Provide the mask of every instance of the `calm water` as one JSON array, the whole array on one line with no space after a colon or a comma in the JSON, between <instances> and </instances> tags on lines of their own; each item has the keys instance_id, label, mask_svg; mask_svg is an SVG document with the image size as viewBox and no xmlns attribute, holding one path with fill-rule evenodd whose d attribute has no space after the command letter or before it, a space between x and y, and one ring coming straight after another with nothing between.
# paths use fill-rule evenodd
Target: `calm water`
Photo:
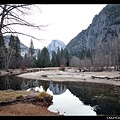
<instances>
[{"instance_id":1,"label":"calm water","mask_svg":"<svg viewBox=\"0 0 120 120\"><path fill-rule=\"evenodd\" d=\"M40 91L44 90L50 94L53 95L53 104L50 106L48 108L49 111L58 112L59 110L60 114L69 115L85 116L89 115L87 116L93 115L91 116L106 115L120 115L120 87L118 86L102 84L92 83L78 82L80 83L74 82L57 82L37 80L26 79L20 78L13 76L7 76L3 77L0 77L0 90L12 89L17 90L29 90L30 87L35 88L39 90Z\"/></svg>"}]
</instances>

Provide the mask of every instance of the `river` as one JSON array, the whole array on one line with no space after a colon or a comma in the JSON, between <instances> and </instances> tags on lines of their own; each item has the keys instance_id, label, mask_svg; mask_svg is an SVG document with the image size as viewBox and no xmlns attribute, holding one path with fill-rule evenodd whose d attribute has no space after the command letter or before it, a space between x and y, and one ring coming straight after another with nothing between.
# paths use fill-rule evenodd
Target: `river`
<instances>
[{"instance_id":1,"label":"river","mask_svg":"<svg viewBox=\"0 0 120 120\"><path fill-rule=\"evenodd\" d=\"M2 76L4 77L0 77L0 90L12 89L15 90L30 90L31 88L35 88L33 89L41 91L43 90L47 92L52 95L53 95L53 104L48 107L48 110L54 112L58 112L62 115L67 116L90 116L109 115L120 115L120 88L119 86L104 84L81 82L53 82L52 80L50 81L36 80L21 78L13 76Z\"/></svg>"}]
</instances>

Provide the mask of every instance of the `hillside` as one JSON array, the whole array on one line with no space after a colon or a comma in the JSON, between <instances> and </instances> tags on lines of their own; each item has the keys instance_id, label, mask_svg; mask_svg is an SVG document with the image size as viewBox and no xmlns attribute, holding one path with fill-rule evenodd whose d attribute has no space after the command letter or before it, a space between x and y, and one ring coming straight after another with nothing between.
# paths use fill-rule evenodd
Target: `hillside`
<instances>
[{"instance_id":1,"label":"hillside","mask_svg":"<svg viewBox=\"0 0 120 120\"><path fill-rule=\"evenodd\" d=\"M115 46L113 49L112 46L118 45L120 41L119 38L120 40L120 4L108 4L100 11L98 15L95 15L93 19L91 24L89 25L87 29L83 30L68 43L66 47L72 55L79 57L82 56L79 54L82 54L85 50L92 53L96 51L96 48L101 47L104 52L104 53L108 54L109 51L114 50L115 50ZM119 46L118 47L119 49Z\"/></svg>"}]
</instances>

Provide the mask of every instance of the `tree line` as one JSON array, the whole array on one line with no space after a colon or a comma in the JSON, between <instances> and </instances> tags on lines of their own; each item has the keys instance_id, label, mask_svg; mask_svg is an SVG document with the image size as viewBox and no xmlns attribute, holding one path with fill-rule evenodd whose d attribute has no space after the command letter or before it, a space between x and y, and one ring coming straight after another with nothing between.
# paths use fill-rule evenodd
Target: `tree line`
<instances>
[{"instance_id":1,"label":"tree line","mask_svg":"<svg viewBox=\"0 0 120 120\"><path fill-rule=\"evenodd\" d=\"M82 50L82 55L81 52L77 53L77 52L73 55L72 53L72 59L71 57L70 64L68 65L78 67L78 69L86 69L88 71L96 71L111 70L120 71L120 39L116 38L112 39L114 40L110 40L105 42L97 43L97 44L94 50L90 52L90 51L86 49Z\"/></svg>"},{"instance_id":2,"label":"tree line","mask_svg":"<svg viewBox=\"0 0 120 120\"><path fill-rule=\"evenodd\" d=\"M34 46L32 41L31 39L30 47L28 53L23 58L21 55L20 41L18 37L15 37L16 34L24 35L34 39L38 39L37 38L29 34L18 31L12 27L16 25L21 26L25 28L34 28L37 30L42 30L42 28L48 26L46 25L36 25L35 23L31 23L27 21L24 17L32 12L35 5L31 4L1 4L0 7L0 69L4 69L8 70L9 68L16 69L14 68L26 67L30 68L31 67L57 67L62 65L66 66L77 67L80 69L84 69L85 68L90 70L92 66L93 67L98 70L99 68L103 69L105 66L108 70L109 67L114 67L115 70L120 70L120 39L114 37L114 39L104 42L102 42L102 44L97 43L96 47L93 52L92 50L91 53L89 50L85 49L78 53L77 52L73 54L68 52L68 51L65 47L64 51L63 49L58 49L57 54L54 50L52 53L52 59L50 59L50 56L48 51L46 47L45 47L40 51L39 49L37 56L35 56ZM3 35L5 35L6 34L11 34L9 45L6 47ZM107 48L106 50L103 48Z\"/></svg>"},{"instance_id":3,"label":"tree line","mask_svg":"<svg viewBox=\"0 0 120 120\"><path fill-rule=\"evenodd\" d=\"M42 50L39 49L36 56L34 47L33 42L32 40L31 40L28 52L23 56L21 54L20 40L19 39L17 36L14 36L11 34L9 42L7 47L6 47L4 39L3 42L0 42L0 46L1 46L6 50L3 50L1 55L0 58L0 68L2 69L6 69L6 70L10 69L21 68L30 68L37 67L41 68L46 67L58 67L62 65L67 66L69 66L69 62L70 56L68 50L66 49L61 48L60 50L59 46L57 52L53 51L52 52L52 56L50 60L50 55L48 50L45 46Z\"/></svg>"},{"instance_id":4,"label":"tree line","mask_svg":"<svg viewBox=\"0 0 120 120\"><path fill-rule=\"evenodd\" d=\"M120 45L118 44L120 41L116 39L114 42L110 42L101 44L97 44L97 45L94 51L91 52L85 48L81 55L83 56L81 59L81 56L77 57L76 55L71 55L65 47L65 49L61 48L60 50L59 46L57 52L53 51L52 52L52 56L51 58L48 50L45 46L42 50L39 49L36 55L32 39L31 40L28 52L23 56L21 56L21 52L20 41L18 37L11 34L9 44L8 42L8 46L5 45L5 41L1 39L0 42L1 49L0 60L0 69L4 69L9 70L7 69L23 68L21 69L29 68L33 68L38 67L36 68L53 67L67 66L70 67L76 67L80 70L82 69L90 71L96 70L97 71L107 70L112 67L115 69L113 70L119 70L120 68ZM108 47L107 52L106 50L106 46Z\"/></svg>"}]
</instances>

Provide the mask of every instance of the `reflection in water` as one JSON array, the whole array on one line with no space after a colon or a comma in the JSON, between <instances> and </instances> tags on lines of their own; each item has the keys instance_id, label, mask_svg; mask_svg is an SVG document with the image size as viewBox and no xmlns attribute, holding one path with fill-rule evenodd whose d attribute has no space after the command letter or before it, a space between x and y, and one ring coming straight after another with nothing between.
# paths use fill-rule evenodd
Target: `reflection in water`
<instances>
[{"instance_id":1,"label":"reflection in water","mask_svg":"<svg viewBox=\"0 0 120 120\"><path fill-rule=\"evenodd\" d=\"M80 98L78 98L69 91L69 89L65 89L67 90L62 94L58 95L53 95L53 103L52 105L48 107L48 111L49 110L53 112L58 112L58 110L60 114L65 116L68 115L66 116L70 116L74 115L72 116L78 115L76 116L83 115L87 116L93 115L91 116L96 116L96 112L92 110L94 109L92 107L88 105L84 105L79 99ZM49 87L47 91L49 94Z\"/></svg>"},{"instance_id":2,"label":"reflection in water","mask_svg":"<svg viewBox=\"0 0 120 120\"><path fill-rule=\"evenodd\" d=\"M23 79L23 81L21 86L21 90L26 90L30 87L28 87L29 84L27 82L27 85Z\"/></svg>"},{"instance_id":3,"label":"reflection in water","mask_svg":"<svg viewBox=\"0 0 120 120\"><path fill-rule=\"evenodd\" d=\"M33 86L35 87L39 87L39 85L38 80L37 80L33 82Z\"/></svg>"},{"instance_id":4,"label":"reflection in water","mask_svg":"<svg viewBox=\"0 0 120 120\"><path fill-rule=\"evenodd\" d=\"M58 83L57 82L55 86L53 85L53 81L51 79L49 86L49 90L52 91L53 95L58 95L63 94L66 90L67 89L65 85L64 84L64 88L61 84L60 88Z\"/></svg>"},{"instance_id":5,"label":"reflection in water","mask_svg":"<svg viewBox=\"0 0 120 120\"><path fill-rule=\"evenodd\" d=\"M41 92L45 91L43 88L42 84L40 87L35 87L29 88L25 91L31 91L32 90L37 92Z\"/></svg>"},{"instance_id":6,"label":"reflection in water","mask_svg":"<svg viewBox=\"0 0 120 120\"><path fill-rule=\"evenodd\" d=\"M10 83L8 77L6 77L5 80L5 87L6 91L7 89L11 89Z\"/></svg>"},{"instance_id":7,"label":"reflection in water","mask_svg":"<svg viewBox=\"0 0 120 120\"><path fill-rule=\"evenodd\" d=\"M92 83L82 82L58 82L37 80L27 79L17 77L13 76L3 76L5 77L0 77L0 90L12 89L15 90L26 90L28 91L33 90L41 92L42 91L46 91L52 95L53 95L53 105L51 105L48 109L51 111L60 111L61 114L68 115L120 115L120 87L118 86L103 84Z\"/></svg>"}]
</instances>

